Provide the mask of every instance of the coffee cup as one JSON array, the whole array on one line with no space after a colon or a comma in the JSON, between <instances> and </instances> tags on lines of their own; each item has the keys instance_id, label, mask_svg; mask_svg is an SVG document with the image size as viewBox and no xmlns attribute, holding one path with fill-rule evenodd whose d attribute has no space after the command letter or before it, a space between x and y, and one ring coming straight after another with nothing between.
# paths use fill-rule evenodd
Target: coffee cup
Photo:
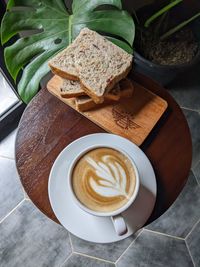
<instances>
[{"instance_id":1,"label":"coffee cup","mask_svg":"<svg viewBox=\"0 0 200 267\"><path fill-rule=\"evenodd\" d=\"M68 170L68 185L74 202L84 211L94 216L107 217L111 217L116 233L121 236L127 232L127 226L125 220L121 214L131 206L138 195L139 187L139 174L135 163L131 157L127 153L117 146L106 146L93 145L85 149L74 158Z\"/></svg>"}]
</instances>

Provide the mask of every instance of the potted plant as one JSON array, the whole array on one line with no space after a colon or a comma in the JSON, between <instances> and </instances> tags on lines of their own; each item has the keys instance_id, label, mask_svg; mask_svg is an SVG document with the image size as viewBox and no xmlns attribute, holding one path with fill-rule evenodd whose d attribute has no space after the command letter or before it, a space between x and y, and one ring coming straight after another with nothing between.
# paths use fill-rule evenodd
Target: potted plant
<instances>
[{"instance_id":1,"label":"potted plant","mask_svg":"<svg viewBox=\"0 0 200 267\"><path fill-rule=\"evenodd\" d=\"M135 17L137 22L135 41L134 43L135 49L135 69L138 71L150 76L162 84L165 85L171 81L181 72L186 71L196 65L200 60L200 48L199 44L200 32L200 23L198 19L200 16L200 12L193 11L193 14L188 17L188 13L184 4L185 4L183 0L169 0L167 4L163 5L163 3L155 4L142 8L135 13Z\"/></svg>"},{"instance_id":2,"label":"potted plant","mask_svg":"<svg viewBox=\"0 0 200 267\"><path fill-rule=\"evenodd\" d=\"M1 23L1 44L6 45L9 40L14 44L5 48L4 58L8 69L15 82L18 83L18 92L24 102L28 103L37 92L39 88L40 81L49 71L48 62L51 57L68 46L76 37L82 28L86 27L99 32L105 36L114 43L130 53L134 52L132 48L135 32L135 28L133 19L129 13L123 10L121 0L92 0L88 1L78 0L74 0L68 9L64 0L9 0L7 6L7 11L4 16ZM20 35L17 41L13 41L12 37L21 33L22 31L24 36ZM71 1L66 2L69 5Z\"/></svg>"}]
</instances>

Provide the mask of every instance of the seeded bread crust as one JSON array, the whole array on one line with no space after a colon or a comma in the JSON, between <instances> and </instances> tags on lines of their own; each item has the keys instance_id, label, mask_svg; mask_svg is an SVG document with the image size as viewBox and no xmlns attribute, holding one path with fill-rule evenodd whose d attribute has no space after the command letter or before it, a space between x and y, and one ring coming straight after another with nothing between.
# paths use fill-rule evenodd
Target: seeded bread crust
<instances>
[{"instance_id":1,"label":"seeded bread crust","mask_svg":"<svg viewBox=\"0 0 200 267\"><path fill-rule=\"evenodd\" d=\"M94 108L98 108L104 105L109 104L113 102L115 102L115 100L107 99L105 99L104 103L97 104L88 96L82 96L75 98L75 101L76 109L82 112L90 110Z\"/></svg>"},{"instance_id":2,"label":"seeded bread crust","mask_svg":"<svg viewBox=\"0 0 200 267\"><path fill-rule=\"evenodd\" d=\"M112 80L112 82L110 82L109 86L108 84L107 90L105 94L101 96L97 96L93 91L85 86L82 82L81 80L81 87L85 92L87 95L91 97L96 104L98 104L103 103L106 95L108 95L108 91L109 93L115 85L116 83L125 78L128 74L131 68L130 66L130 68L126 70L126 72L121 75L121 76L116 79Z\"/></svg>"},{"instance_id":3,"label":"seeded bread crust","mask_svg":"<svg viewBox=\"0 0 200 267\"><path fill-rule=\"evenodd\" d=\"M64 98L71 98L85 95L85 93L82 89L80 85L80 82L78 81L74 81L66 79L59 78L62 79L62 84L60 88L60 95Z\"/></svg>"},{"instance_id":4,"label":"seeded bread crust","mask_svg":"<svg viewBox=\"0 0 200 267\"><path fill-rule=\"evenodd\" d=\"M82 89L79 81L74 81L61 78L58 75L58 78L62 80L62 84L60 88L60 95L64 98L70 98L75 97L82 96L86 95L85 91L83 90ZM112 90L104 97L107 99L114 100L116 101L120 99L120 88L119 84L116 84Z\"/></svg>"},{"instance_id":5,"label":"seeded bread crust","mask_svg":"<svg viewBox=\"0 0 200 267\"><path fill-rule=\"evenodd\" d=\"M75 101L76 109L80 111L86 111L98 106L90 97L86 95L87 96L82 96L75 98Z\"/></svg>"},{"instance_id":6,"label":"seeded bread crust","mask_svg":"<svg viewBox=\"0 0 200 267\"><path fill-rule=\"evenodd\" d=\"M71 74L66 73L66 72L61 70L61 69L56 68L55 66L52 66L50 67L52 72L56 75L62 77L62 78L74 81L79 81L79 78Z\"/></svg>"},{"instance_id":7,"label":"seeded bread crust","mask_svg":"<svg viewBox=\"0 0 200 267\"><path fill-rule=\"evenodd\" d=\"M84 96L76 97L75 99L76 109L80 111L87 111L94 108L97 108L103 105L103 104L107 104L120 100L118 99L109 99L108 96L109 94L105 96L105 100L103 103L97 104L88 96ZM128 79L125 79L120 82L120 92L118 95L120 99L123 98L128 98L132 96L134 90L132 82Z\"/></svg>"}]
</instances>

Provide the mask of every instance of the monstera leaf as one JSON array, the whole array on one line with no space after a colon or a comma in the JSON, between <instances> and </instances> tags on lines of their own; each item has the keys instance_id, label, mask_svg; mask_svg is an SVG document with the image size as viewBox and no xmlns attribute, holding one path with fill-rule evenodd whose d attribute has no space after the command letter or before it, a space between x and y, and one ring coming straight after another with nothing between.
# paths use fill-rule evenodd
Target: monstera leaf
<instances>
[{"instance_id":1,"label":"monstera leaf","mask_svg":"<svg viewBox=\"0 0 200 267\"><path fill-rule=\"evenodd\" d=\"M133 43L135 30L133 21L131 17L127 12L122 10L121 0L74 0L72 6L72 14L70 14L65 5L63 0L9 0L7 7L7 11L4 16L1 25L1 40L2 44L6 44L15 35L24 31L29 34L19 39L10 46L5 48L5 61L8 69L15 82L21 70L23 70L21 78L18 85L18 91L23 101L28 103L33 96L37 93L40 80L49 72L48 60L71 43L79 33L82 28L86 27L99 32L107 36L113 42L130 53L133 52L131 48Z\"/></svg>"}]
</instances>

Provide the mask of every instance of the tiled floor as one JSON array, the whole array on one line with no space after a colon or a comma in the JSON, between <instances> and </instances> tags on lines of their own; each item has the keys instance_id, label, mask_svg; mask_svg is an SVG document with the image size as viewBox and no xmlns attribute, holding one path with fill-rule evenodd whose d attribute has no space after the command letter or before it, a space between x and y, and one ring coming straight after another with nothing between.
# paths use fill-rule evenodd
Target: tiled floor
<instances>
[{"instance_id":1,"label":"tiled floor","mask_svg":"<svg viewBox=\"0 0 200 267\"><path fill-rule=\"evenodd\" d=\"M170 85L171 93L182 107L189 124L191 130L193 145L193 160L191 172L187 184L179 197L169 210L157 220L140 231L135 237L131 237L120 242L105 245L86 242L70 234L62 227L53 222L43 215L31 202L27 197L22 188L16 170L14 158L14 142L16 134L16 130L0 143L0 267L41 267L45 266L80 267L110 267L114 266L121 267L187 267L200 266L200 163L200 80L199 75L192 74L192 82L186 81L179 81Z\"/></svg>"}]
</instances>

